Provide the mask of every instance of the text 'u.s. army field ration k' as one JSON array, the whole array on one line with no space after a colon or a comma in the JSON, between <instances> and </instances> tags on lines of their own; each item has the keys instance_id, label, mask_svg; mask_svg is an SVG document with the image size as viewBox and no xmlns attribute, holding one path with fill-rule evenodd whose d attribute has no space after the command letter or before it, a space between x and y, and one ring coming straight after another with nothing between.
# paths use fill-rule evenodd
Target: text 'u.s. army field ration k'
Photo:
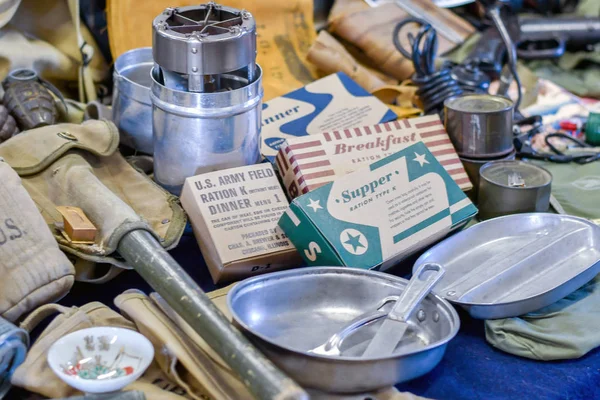
<instances>
[{"instance_id":1,"label":"text 'u.s. army field ration k'","mask_svg":"<svg viewBox=\"0 0 600 400\"><path fill-rule=\"evenodd\" d=\"M388 157L356 170L293 200L289 208L280 219L279 224L289 237L307 263L312 266L335 265L384 270L416 251L442 238L452 231L464 227L478 211L423 142L418 142Z\"/></svg>"},{"instance_id":2,"label":"text 'u.s. army field ration k'","mask_svg":"<svg viewBox=\"0 0 600 400\"><path fill-rule=\"evenodd\" d=\"M281 229L277 226L277 222L289 204L282 190L271 164L265 163L207 173L186 179L181 198L182 205L188 214L197 240L210 272L215 282L225 281L246 277L250 275L299 265L301 261L294 247Z\"/></svg>"},{"instance_id":3,"label":"text 'u.s. army field ration k'","mask_svg":"<svg viewBox=\"0 0 600 400\"><path fill-rule=\"evenodd\" d=\"M291 198L310 191L332 181L337 177L352 172L361 167L382 159L420 141L424 143L463 191L467 191L473 187L454 148L438 116L433 115L356 128L330 131L321 134L289 139L282 145L276 159L279 170L283 178L283 183Z\"/></svg>"},{"instance_id":4,"label":"text 'u.s. army field ration k'","mask_svg":"<svg viewBox=\"0 0 600 400\"><path fill-rule=\"evenodd\" d=\"M311 83L302 88L267 102L263 105L262 116L262 139L261 154L273 163L278 150L286 139L316 134L337 129L343 129L392 121L398 117L385 104L362 88L346 75L340 72L326 77Z\"/></svg>"}]
</instances>

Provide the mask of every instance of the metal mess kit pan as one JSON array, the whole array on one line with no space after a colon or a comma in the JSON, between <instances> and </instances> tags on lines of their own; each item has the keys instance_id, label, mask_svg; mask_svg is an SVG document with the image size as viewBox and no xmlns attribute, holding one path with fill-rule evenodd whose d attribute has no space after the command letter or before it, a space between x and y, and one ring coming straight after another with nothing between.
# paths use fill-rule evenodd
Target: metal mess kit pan
<instances>
[{"instance_id":1,"label":"metal mess kit pan","mask_svg":"<svg viewBox=\"0 0 600 400\"><path fill-rule=\"evenodd\" d=\"M530 213L506 216L485 221L453 236L425 252L414 265L425 263L440 263L447 272L432 291L453 303L462 306L475 318L494 319L518 316L531 312L551 304L568 295L592 279L600 272L600 227L585 219L564 215L545 213Z\"/></svg>"},{"instance_id":2,"label":"metal mess kit pan","mask_svg":"<svg viewBox=\"0 0 600 400\"><path fill-rule=\"evenodd\" d=\"M378 272L342 267L312 267L268 274L247 279L237 284L228 294L228 304L233 316L234 324L281 369L303 386L331 393L360 393L383 388L421 376L435 367L441 359L448 343L457 333L460 323L457 313L447 301L431 293L424 298L408 320L408 329L390 357L365 358L361 356L407 283L405 279ZM343 332L339 345L341 355L314 352L338 332ZM351 322L361 329L346 329Z\"/></svg>"}]
</instances>

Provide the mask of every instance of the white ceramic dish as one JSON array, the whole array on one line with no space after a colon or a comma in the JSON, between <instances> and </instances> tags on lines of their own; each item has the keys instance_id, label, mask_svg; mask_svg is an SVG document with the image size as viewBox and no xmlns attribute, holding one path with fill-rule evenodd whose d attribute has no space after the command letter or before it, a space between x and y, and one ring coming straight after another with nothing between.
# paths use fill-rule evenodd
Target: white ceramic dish
<instances>
[{"instance_id":1,"label":"white ceramic dish","mask_svg":"<svg viewBox=\"0 0 600 400\"><path fill-rule=\"evenodd\" d=\"M94 327L73 332L63 337L53 344L49 350L47 357L49 365L56 375L69 385L86 393L106 393L120 390L140 377L150 364L154 356L154 349L150 341L138 332L129 329L110 327Z\"/></svg>"}]
</instances>

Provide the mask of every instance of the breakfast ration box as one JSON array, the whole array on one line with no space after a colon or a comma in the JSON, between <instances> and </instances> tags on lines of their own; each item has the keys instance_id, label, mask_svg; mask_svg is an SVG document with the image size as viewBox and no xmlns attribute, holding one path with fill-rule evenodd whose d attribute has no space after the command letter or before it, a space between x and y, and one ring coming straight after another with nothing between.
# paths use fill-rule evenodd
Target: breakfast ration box
<instances>
[{"instance_id":1,"label":"breakfast ration box","mask_svg":"<svg viewBox=\"0 0 600 400\"><path fill-rule=\"evenodd\" d=\"M423 142L418 142L396 153L350 173L294 199L279 221L279 223L308 265L315 266L333 265L385 270L402 259L442 238L452 231L464 227L478 211Z\"/></svg>"},{"instance_id":2,"label":"breakfast ration box","mask_svg":"<svg viewBox=\"0 0 600 400\"><path fill-rule=\"evenodd\" d=\"M385 104L362 88L344 73L339 72L310 83L304 87L264 103L261 118L261 152L264 157L273 162L279 148L286 139L320 133L325 131L379 123L394 120L398 117Z\"/></svg>"},{"instance_id":3,"label":"breakfast ration box","mask_svg":"<svg viewBox=\"0 0 600 400\"><path fill-rule=\"evenodd\" d=\"M423 142L464 192L471 189L472 185L438 115L400 120L358 128L329 131L318 135L288 139L281 147L276 159L279 170L283 178L284 186L291 198L319 187L362 166L382 159L417 142Z\"/></svg>"},{"instance_id":4,"label":"breakfast ration box","mask_svg":"<svg viewBox=\"0 0 600 400\"><path fill-rule=\"evenodd\" d=\"M244 278L251 275L299 265L301 260L285 233L278 227L277 222L289 204L270 163L263 163L207 173L186 179L182 193L181 202L190 219L194 232L211 275L215 283Z\"/></svg>"}]
</instances>

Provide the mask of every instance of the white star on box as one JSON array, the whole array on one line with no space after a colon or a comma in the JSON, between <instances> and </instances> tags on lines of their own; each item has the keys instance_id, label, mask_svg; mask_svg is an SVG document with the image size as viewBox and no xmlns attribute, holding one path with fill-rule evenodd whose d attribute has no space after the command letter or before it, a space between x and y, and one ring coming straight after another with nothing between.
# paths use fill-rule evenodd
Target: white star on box
<instances>
[{"instance_id":1,"label":"white star on box","mask_svg":"<svg viewBox=\"0 0 600 400\"><path fill-rule=\"evenodd\" d=\"M415 154L416 158L412 160L415 161L419 163L421 167L425 164L429 164L429 161L426 160L426 154L421 154L421 155L415 152Z\"/></svg>"},{"instance_id":2,"label":"white star on box","mask_svg":"<svg viewBox=\"0 0 600 400\"><path fill-rule=\"evenodd\" d=\"M309 199L310 204L309 204L306 206L312 208L315 213L318 209L322 209L322 207L320 205L320 200L316 200L316 201L312 199Z\"/></svg>"}]
</instances>

